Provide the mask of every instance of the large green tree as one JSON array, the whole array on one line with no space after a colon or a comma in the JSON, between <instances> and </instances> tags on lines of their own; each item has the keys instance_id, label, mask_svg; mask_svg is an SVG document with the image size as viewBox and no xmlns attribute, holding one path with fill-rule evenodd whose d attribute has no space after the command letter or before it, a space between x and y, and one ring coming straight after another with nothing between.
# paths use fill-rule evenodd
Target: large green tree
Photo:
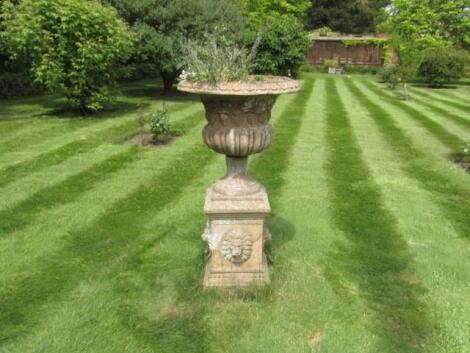
<instances>
[{"instance_id":1,"label":"large green tree","mask_svg":"<svg viewBox=\"0 0 470 353\"><path fill-rule=\"evenodd\" d=\"M138 62L149 62L155 64L158 68L164 84L165 92L169 91L182 70L184 64L182 43L186 40L200 40L207 31L223 29L228 35L241 36L243 25L243 19L236 3L229 0L108 0L118 11L125 20L129 23L136 34L136 48L134 56L134 60Z\"/></svg>"},{"instance_id":2,"label":"large green tree","mask_svg":"<svg viewBox=\"0 0 470 353\"><path fill-rule=\"evenodd\" d=\"M245 16L252 25L255 24L259 26L268 18L278 15L288 15L296 18L302 22L306 19L307 11L311 5L311 0L240 0L240 6Z\"/></svg>"},{"instance_id":3,"label":"large green tree","mask_svg":"<svg viewBox=\"0 0 470 353\"><path fill-rule=\"evenodd\" d=\"M430 47L451 45L470 49L470 0L422 0L418 1L410 0L394 0L388 10L388 17L382 26L400 40L404 44L409 44L410 48L406 45L404 50L423 50Z\"/></svg>"},{"instance_id":4,"label":"large green tree","mask_svg":"<svg viewBox=\"0 0 470 353\"><path fill-rule=\"evenodd\" d=\"M310 0L240 0L242 12L247 21L247 28L245 39L247 46L250 46L258 40L259 44L257 55L254 63L254 68L255 72L260 74L289 75L296 76L301 65L305 62L305 58L309 44L308 33L305 31L304 24L306 12L310 6Z\"/></svg>"},{"instance_id":5,"label":"large green tree","mask_svg":"<svg viewBox=\"0 0 470 353\"><path fill-rule=\"evenodd\" d=\"M311 29L316 29L322 27L328 27L335 31L345 33L363 33L374 32L378 23L383 19L384 8L390 3L390 0L311 0L312 5L308 13L307 25Z\"/></svg>"},{"instance_id":6,"label":"large green tree","mask_svg":"<svg viewBox=\"0 0 470 353\"><path fill-rule=\"evenodd\" d=\"M2 34L9 51L16 58L23 58L29 61L33 75L37 81L53 91L63 91L72 105L79 108L84 112L98 110L113 99L112 90L120 63L128 57L132 49L132 38L127 26L118 16L115 10L96 1L84 0L22 0L17 6L8 0L4 3L2 16L4 29Z\"/></svg>"}]
</instances>

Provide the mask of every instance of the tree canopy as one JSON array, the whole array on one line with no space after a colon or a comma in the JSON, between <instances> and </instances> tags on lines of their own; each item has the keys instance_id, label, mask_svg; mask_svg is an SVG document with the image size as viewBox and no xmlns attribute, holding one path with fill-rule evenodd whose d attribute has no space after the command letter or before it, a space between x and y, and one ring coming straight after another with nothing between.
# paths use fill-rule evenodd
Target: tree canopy
<instances>
[{"instance_id":1,"label":"tree canopy","mask_svg":"<svg viewBox=\"0 0 470 353\"><path fill-rule=\"evenodd\" d=\"M419 1L409 0L394 0L389 9L387 19L383 25L383 29L387 30L400 39L404 43L409 41L416 50L423 50L429 47L452 45L469 49L470 47L470 0L423 0Z\"/></svg>"},{"instance_id":2,"label":"tree canopy","mask_svg":"<svg viewBox=\"0 0 470 353\"><path fill-rule=\"evenodd\" d=\"M361 33L374 32L378 23L382 20L383 10L390 2L390 0L311 0L312 5L308 13L307 25L311 29L316 29L322 27L328 27L335 31L345 33Z\"/></svg>"},{"instance_id":3,"label":"tree canopy","mask_svg":"<svg viewBox=\"0 0 470 353\"><path fill-rule=\"evenodd\" d=\"M259 26L268 17L279 15L287 15L292 16L303 22L305 20L307 12L311 5L311 0L240 0L240 4L243 14L248 20L248 22Z\"/></svg>"},{"instance_id":4,"label":"tree canopy","mask_svg":"<svg viewBox=\"0 0 470 353\"><path fill-rule=\"evenodd\" d=\"M132 49L131 35L125 23L119 19L115 10L97 2L84 0L23 0L17 6L8 0L4 3L2 16L4 29L2 36L12 56L16 58L24 58L29 61L33 75L37 81L51 90L62 90L73 106L80 107L83 111L98 110L113 97L108 92L116 78L117 69L121 61L126 60Z\"/></svg>"},{"instance_id":5,"label":"tree canopy","mask_svg":"<svg viewBox=\"0 0 470 353\"><path fill-rule=\"evenodd\" d=\"M165 91L169 90L180 73L184 65L182 43L185 39L200 40L206 32L221 29L235 36L241 36L243 25L243 20L236 4L229 0L108 0L118 11L123 18L129 23L136 34L136 49L134 57L137 62L153 62L158 68L164 83Z\"/></svg>"}]
</instances>

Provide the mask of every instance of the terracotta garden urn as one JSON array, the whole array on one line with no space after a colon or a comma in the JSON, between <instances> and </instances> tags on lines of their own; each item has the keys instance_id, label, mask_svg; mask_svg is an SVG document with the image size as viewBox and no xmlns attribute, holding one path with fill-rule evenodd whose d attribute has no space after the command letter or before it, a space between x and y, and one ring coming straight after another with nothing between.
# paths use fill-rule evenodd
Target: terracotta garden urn
<instances>
[{"instance_id":1,"label":"terracotta garden urn","mask_svg":"<svg viewBox=\"0 0 470 353\"><path fill-rule=\"evenodd\" d=\"M208 219L207 226L202 238L208 243L211 255L206 268L204 279L204 286L209 287L244 286L265 284L269 282L268 268L264 248L265 243L271 236L265 222L265 217L271 211L267 193L264 187L247 173L248 156L261 152L271 145L274 135L273 129L269 122L272 108L278 96L283 93L295 92L299 90L298 82L289 78L273 76L250 76L245 81L225 82L212 85L187 81L182 81L178 86L178 90L199 95L205 108L207 123L203 131L203 139L209 148L226 156L227 174L207 190L204 211Z\"/></svg>"}]
</instances>

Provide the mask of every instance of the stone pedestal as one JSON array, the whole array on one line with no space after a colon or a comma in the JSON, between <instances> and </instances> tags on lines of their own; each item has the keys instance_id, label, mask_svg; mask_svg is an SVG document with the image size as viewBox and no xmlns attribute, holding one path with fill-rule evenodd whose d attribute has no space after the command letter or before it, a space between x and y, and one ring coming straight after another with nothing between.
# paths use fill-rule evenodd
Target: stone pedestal
<instances>
[{"instance_id":1,"label":"stone pedestal","mask_svg":"<svg viewBox=\"0 0 470 353\"><path fill-rule=\"evenodd\" d=\"M266 241L270 240L270 234L265 224L265 217L270 211L270 206L265 188L242 172L234 175L230 175L230 165L238 162L233 162L234 158L227 157L229 168L228 176L209 189L206 196L204 211L208 218L207 227L202 238L208 242L212 254L206 268L204 283L205 287L238 286L247 286L253 284L265 284L269 282L267 262L263 250ZM234 185L238 185L237 192L233 192ZM228 194L223 192L227 188Z\"/></svg>"},{"instance_id":2,"label":"stone pedestal","mask_svg":"<svg viewBox=\"0 0 470 353\"><path fill-rule=\"evenodd\" d=\"M261 152L270 146L273 136L273 129L269 122L272 108L279 94L298 91L299 87L297 82L288 78L269 76L260 77L256 76L241 82L225 82L214 85L183 81L178 87L181 91L199 94L204 105L208 122L203 131L203 138L208 147L218 153L226 155L227 167L227 174L207 191L204 210L208 220L203 239L208 243L211 253L205 272L204 283L205 287L216 287L262 285L270 282L266 257L263 251L265 243L272 237L265 224L265 217L271 211L265 188L247 174L247 156Z\"/></svg>"}]
</instances>

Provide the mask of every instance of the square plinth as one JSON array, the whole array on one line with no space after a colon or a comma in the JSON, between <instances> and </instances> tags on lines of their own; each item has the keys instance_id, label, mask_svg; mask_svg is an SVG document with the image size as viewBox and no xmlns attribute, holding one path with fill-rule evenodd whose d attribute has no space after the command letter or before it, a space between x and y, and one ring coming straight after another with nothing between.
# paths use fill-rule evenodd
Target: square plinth
<instances>
[{"instance_id":1,"label":"square plinth","mask_svg":"<svg viewBox=\"0 0 470 353\"><path fill-rule=\"evenodd\" d=\"M251 195L231 196L221 195L210 188L207 193L204 211L208 218L208 224L203 237L208 242L211 253L206 269L204 283L205 287L215 287L261 285L269 283L269 278L266 257L264 253L264 245L270 236L265 224L265 217L270 211L269 201L265 189L261 187L257 193Z\"/></svg>"}]
</instances>

